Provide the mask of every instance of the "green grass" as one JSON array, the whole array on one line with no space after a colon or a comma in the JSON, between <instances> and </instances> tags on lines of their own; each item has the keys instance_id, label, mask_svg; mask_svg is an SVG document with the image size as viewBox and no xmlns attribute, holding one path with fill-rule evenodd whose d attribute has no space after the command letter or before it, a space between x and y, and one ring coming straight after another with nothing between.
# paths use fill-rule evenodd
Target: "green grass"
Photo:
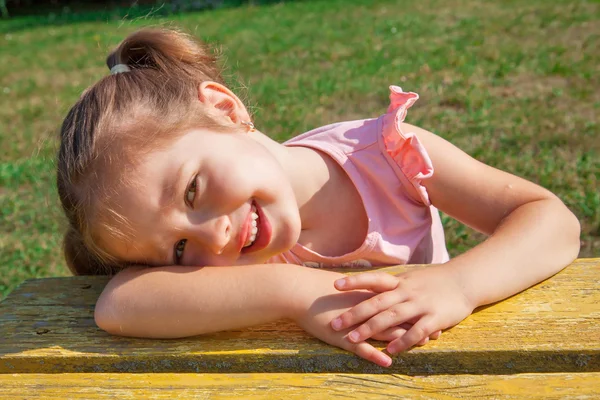
<instances>
[{"instance_id":1,"label":"green grass","mask_svg":"<svg viewBox=\"0 0 600 400\"><path fill-rule=\"evenodd\" d=\"M57 25L40 20L41 27L32 27L28 20L0 21L0 219L0 299L26 278L67 275L59 246L64 225L54 186L54 159L57 131L64 116L84 88L109 72L103 63L107 52L125 35L143 25L178 25L221 47L227 62L231 87L245 98L256 116L256 126L280 140L333 121L374 117L386 111L389 84L396 84L421 94L421 99L411 111L407 121L438 133L480 160L543 185L559 196L582 221L582 257L600 256L600 135L600 3L596 1L557 1L537 0L482 2L478 0L368 1L332 0L234 8L172 16L167 19L141 18L133 21L79 22ZM449 248L453 256L477 244L482 236L444 217Z\"/></svg>"}]
</instances>

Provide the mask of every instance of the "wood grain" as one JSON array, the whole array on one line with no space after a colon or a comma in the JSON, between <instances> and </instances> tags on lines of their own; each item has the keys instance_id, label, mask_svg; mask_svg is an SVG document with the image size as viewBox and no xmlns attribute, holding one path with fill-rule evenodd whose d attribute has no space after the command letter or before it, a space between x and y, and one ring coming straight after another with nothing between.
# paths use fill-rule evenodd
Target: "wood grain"
<instances>
[{"instance_id":1,"label":"wood grain","mask_svg":"<svg viewBox=\"0 0 600 400\"><path fill-rule=\"evenodd\" d=\"M349 399L382 399L399 398L422 399L479 399L483 398L502 399L597 399L600 373L575 374L571 373L503 375L437 375L425 377L414 377L399 375L355 374L175 374L160 374L41 374L0 374L0 399L22 400L29 399L164 399L184 398L205 399L225 399L238 398L256 400L287 399L309 400L338 398Z\"/></svg>"}]
</instances>

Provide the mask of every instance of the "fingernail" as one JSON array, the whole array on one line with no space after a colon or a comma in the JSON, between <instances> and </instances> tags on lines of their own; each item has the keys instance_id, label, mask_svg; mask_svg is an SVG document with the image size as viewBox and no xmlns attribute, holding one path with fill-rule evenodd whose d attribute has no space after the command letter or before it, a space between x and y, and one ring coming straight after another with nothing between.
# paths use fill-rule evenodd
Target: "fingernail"
<instances>
[{"instance_id":1,"label":"fingernail","mask_svg":"<svg viewBox=\"0 0 600 400\"><path fill-rule=\"evenodd\" d=\"M333 329L337 330L341 328L342 324L342 320L340 318L336 318L332 321L332 325Z\"/></svg>"},{"instance_id":2,"label":"fingernail","mask_svg":"<svg viewBox=\"0 0 600 400\"><path fill-rule=\"evenodd\" d=\"M345 285L345 279L341 278L343 279L339 279L335 281L335 283L336 287L341 288L343 288Z\"/></svg>"},{"instance_id":3,"label":"fingernail","mask_svg":"<svg viewBox=\"0 0 600 400\"><path fill-rule=\"evenodd\" d=\"M383 354L379 356L380 362L381 360L381 365L385 367L389 367L392 363L392 362L391 358L387 357L387 356Z\"/></svg>"},{"instance_id":4,"label":"fingernail","mask_svg":"<svg viewBox=\"0 0 600 400\"><path fill-rule=\"evenodd\" d=\"M355 331L354 331L349 334L350 341L357 342L359 339L359 333Z\"/></svg>"}]
</instances>

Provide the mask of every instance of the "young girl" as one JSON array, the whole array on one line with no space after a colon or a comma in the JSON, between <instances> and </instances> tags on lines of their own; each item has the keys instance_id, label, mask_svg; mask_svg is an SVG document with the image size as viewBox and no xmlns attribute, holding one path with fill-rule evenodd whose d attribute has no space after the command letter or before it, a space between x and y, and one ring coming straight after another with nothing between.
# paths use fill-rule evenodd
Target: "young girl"
<instances>
[{"instance_id":1,"label":"young girl","mask_svg":"<svg viewBox=\"0 0 600 400\"><path fill-rule=\"evenodd\" d=\"M255 128L242 101L223 84L215 59L204 45L184 34L173 30L143 29L127 37L107 59L112 73L85 91L63 122L58 160L58 190L70 227L65 237L65 256L74 274L115 274L97 302L95 318L99 327L113 334L157 338L181 337L249 326L289 317L314 336L383 366L390 366L391 358L365 341L370 338L388 341L387 352L395 353L426 342L466 318L476 307L504 299L558 272L579 254L579 222L557 197L537 185L482 164L433 133L402 122L419 95L392 85L388 113L379 118L338 123L313 130L280 145ZM485 243L449 261L438 209L489 236ZM436 265L395 276L372 272L349 277L319 268L343 266L367 267L409 263Z\"/></svg>"}]
</instances>

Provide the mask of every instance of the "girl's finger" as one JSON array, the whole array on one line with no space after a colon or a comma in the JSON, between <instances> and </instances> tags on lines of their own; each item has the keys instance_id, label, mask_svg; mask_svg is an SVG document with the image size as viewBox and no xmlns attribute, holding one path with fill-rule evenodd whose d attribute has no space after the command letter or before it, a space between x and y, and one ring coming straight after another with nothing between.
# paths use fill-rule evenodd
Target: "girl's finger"
<instances>
[{"instance_id":1,"label":"girl's finger","mask_svg":"<svg viewBox=\"0 0 600 400\"><path fill-rule=\"evenodd\" d=\"M393 291L379 294L358 304L331 321L331 325L334 330L339 331L363 322L372 317L388 309L404 300L399 293Z\"/></svg>"},{"instance_id":2,"label":"girl's finger","mask_svg":"<svg viewBox=\"0 0 600 400\"><path fill-rule=\"evenodd\" d=\"M352 342L357 343L361 342L385 330L403 323L416 316L421 312L416 308L413 303L401 303L399 304L395 304L386 310L376 315L349 333L348 337ZM412 326L404 336L414 328Z\"/></svg>"},{"instance_id":3,"label":"girl's finger","mask_svg":"<svg viewBox=\"0 0 600 400\"><path fill-rule=\"evenodd\" d=\"M397 287L398 282L398 278L390 274L381 272L368 272L363 274L354 275L339 279L334 282L334 285L336 289L341 291L361 289L370 290L374 292L379 293L392 290Z\"/></svg>"},{"instance_id":4,"label":"girl's finger","mask_svg":"<svg viewBox=\"0 0 600 400\"><path fill-rule=\"evenodd\" d=\"M372 336L372 340L373 339L380 341L390 342L400 337L406 333L414 324L407 322L383 331ZM441 331L438 330L429 336L429 340L436 340L441 336Z\"/></svg>"},{"instance_id":5,"label":"girl's finger","mask_svg":"<svg viewBox=\"0 0 600 400\"><path fill-rule=\"evenodd\" d=\"M372 336L373 339L380 341L390 342L400 337L408 331L412 326L412 324L406 323L405 323L389 328Z\"/></svg>"},{"instance_id":6,"label":"girl's finger","mask_svg":"<svg viewBox=\"0 0 600 400\"><path fill-rule=\"evenodd\" d=\"M433 322L434 322L432 317L423 317L413 325L413 327L406 332L403 336L389 343L387 347L388 352L392 354L406 350L416 345L436 331Z\"/></svg>"},{"instance_id":7,"label":"girl's finger","mask_svg":"<svg viewBox=\"0 0 600 400\"><path fill-rule=\"evenodd\" d=\"M357 343L353 343L345 339L344 339L341 347L347 350L352 352L358 356L364 359L374 363L382 367L389 367L392 363L391 357L386 354L382 351L377 349L368 343L366 342Z\"/></svg>"}]
</instances>

